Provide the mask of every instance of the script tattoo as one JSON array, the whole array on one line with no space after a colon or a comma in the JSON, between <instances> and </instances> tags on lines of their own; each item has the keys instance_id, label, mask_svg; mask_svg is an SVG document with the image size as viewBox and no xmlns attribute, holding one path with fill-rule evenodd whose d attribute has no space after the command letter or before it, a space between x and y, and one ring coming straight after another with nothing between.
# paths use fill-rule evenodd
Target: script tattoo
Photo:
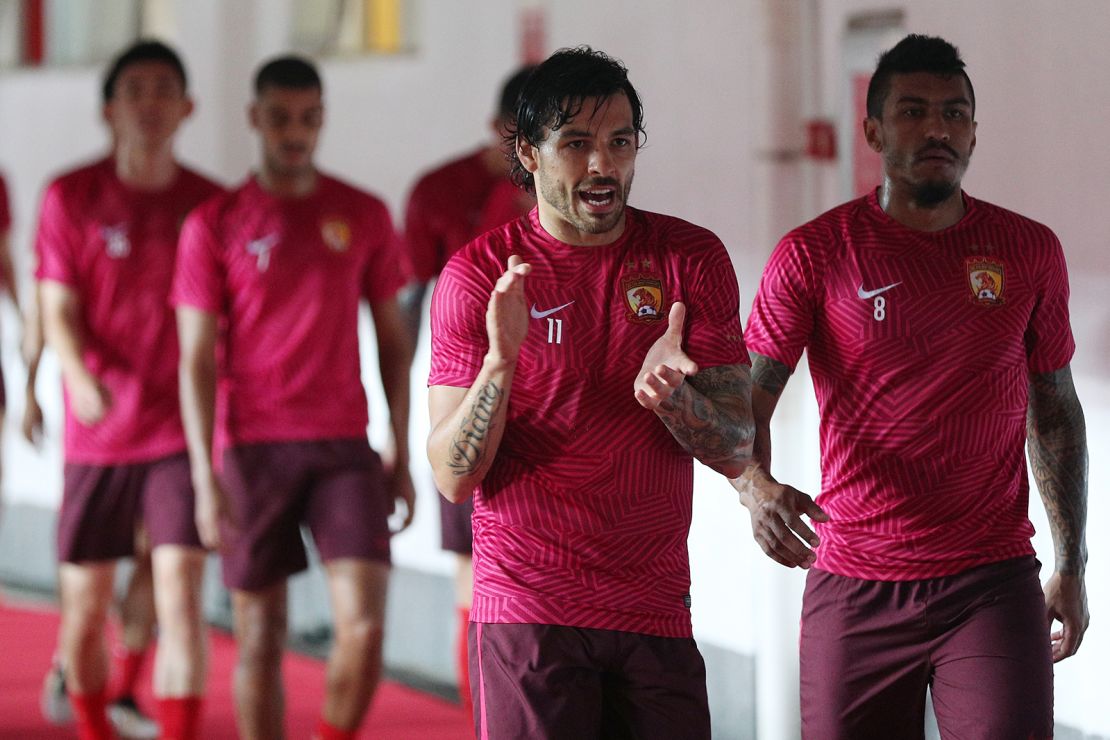
<instances>
[{"instance_id":1,"label":"script tattoo","mask_svg":"<svg viewBox=\"0 0 1110 740\"><path fill-rule=\"evenodd\" d=\"M1088 458L1083 411L1076 396L1069 367L1053 372L1034 375L1030 378L1027 435L1030 466L1048 515L1055 548L1056 570L1062 574L1079 575L1084 572L1087 555L1085 536L1088 472Z\"/></svg>"},{"instance_id":2,"label":"script tattoo","mask_svg":"<svg viewBox=\"0 0 1110 740\"><path fill-rule=\"evenodd\" d=\"M706 465L723 472L739 466L736 475L749 461L754 433L750 400L751 382L747 366L725 365L702 370L686 379L669 398L657 408L656 413L687 452Z\"/></svg>"},{"instance_id":3,"label":"script tattoo","mask_svg":"<svg viewBox=\"0 0 1110 740\"><path fill-rule=\"evenodd\" d=\"M451 442L448 465L456 476L472 475L479 467L485 455L485 443L492 428L495 415L503 400L504 392L492 381L478 389L475 400Z\"/></svg>"}]
</instances>

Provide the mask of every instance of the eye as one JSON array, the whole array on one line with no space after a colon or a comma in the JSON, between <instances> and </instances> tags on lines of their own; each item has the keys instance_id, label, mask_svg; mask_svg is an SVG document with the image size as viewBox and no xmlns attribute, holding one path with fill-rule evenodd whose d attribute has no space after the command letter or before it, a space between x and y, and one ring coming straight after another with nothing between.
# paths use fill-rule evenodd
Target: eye
<instances>
[{"instance_id":1,"label":"eye","mask_svg":"<svg viewBox=\"0 0 1110 740\"><path fill-rule=\"evenodd\" d=\"M578 150L582 150L585 146L585 140L573 140L568 142L566 146L571 149Z\"/></svg>"},{"instance_id":2,"label":"eye","mask_svg":"<svg viewBox=\"0 0 1110 740\"><path fill-rule=\"evenodd\" d=\"M924 115L924 111L922 108L918 108L907 108L903 109L902 114L903 117L912 118L919 118Z\"/></svg>"},{"instance_id":3,"label":"eye","mask_svg":"<svg viewBox=\"0 0 1110 740\"><path fill-rule=\"evenodd\" d=\"M618 137L613 140L613 145L618 148L626 148L632 146L632 140L627 137Z\"/></svg>"},{"instance_id":4,"label":"eye","mask_svg":"<svg viewBox=\"0 0 1110 740\"><path fill-rule=\"evenodd\" d=\"M967 113L962 109L951 109L946 112L947 117L951 119L958 120L962 120L967 117Z\"/></svg>"}]
</instances>

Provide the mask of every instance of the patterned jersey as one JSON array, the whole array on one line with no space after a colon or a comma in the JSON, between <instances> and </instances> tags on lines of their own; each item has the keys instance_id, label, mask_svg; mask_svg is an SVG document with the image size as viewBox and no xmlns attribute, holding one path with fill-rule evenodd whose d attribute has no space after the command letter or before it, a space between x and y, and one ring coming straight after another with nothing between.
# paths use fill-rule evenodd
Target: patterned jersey
<instances>
[{"instance_id":1,"label":"patterned jersey","mask_svg":"<svg viewBox=\"0 0 1110 740\"><path fill-rule=\"evenodd\" d=\"M822 540L815 566L845 576L878 580L911 580L949 575L977 565L1032 553L1024 443L1029 374L1054 371L1068 364L1075 348L1069 325L1067 273L1061 246L1051 230L1019 215L965 195L966 214L957 224L935 233L914 231L889 218L873 193L831 211L786 235L769 259L749 322L747 339L750 349L793 367L806 348L821 416L822 492L817 500L832 520L817 527Z\"/></svg>"},{"instance_id":2,"label":"patterned jersey","mask_svg":"<svg viewBox=\"0 0 1110 740\"><path fill-rule=\"evenodd\" d=\"M418 180L409 197L405 214L405 244L412 276L423 283L439 274L450 257L480 233L484 206L490 193L498 183L507 180L507 175L491 172L484 160L484 149L480 149L465 156L452 161L424 175ZM513 215L522 215L523 211Z\"/></svg>"},{"instance_id":3,"label":"patterned jersey","mask_svg":"<svg viewBox=\"0 0 1110 740\"><path fill-rule=\"evenodd\" d=\"M533 266L524 288L532 318L511 387L505 432L491 470L475 492L473 523L475 584L472 618L478 622L539 623L629 631L665 636L690 636L688 537L692 505L693 462L654 413L641 407L634 398L633 384L649 347L665 332L671 303L683 300L688 308L684 348L702 368L747 362L738 315L739 298L735 273L724 246L711 232L678 219L628 208L626 227L618 241L599 247L572 246L555 240L540 227L537 210L478 238L448 263L433 293L431 385L469 387L477 376L488 346L484 317L490 293L513 253Z\"/></svg>"},{"instance_id":4,"label":"patterned jersey","mask_svg":"<svg viewBox=\"0 0 1110 740\"><path fill-rule=\"evenodd\" d=\"M361 381L358 330L358 303L363 297L372 303L392 299L404 280L398 262L395 236L387 209L379 199L321 173L315 191L306 197L279 197L266 192L253 177L235 191L205 204L189 217L183 230L173 300L177 306L190 306L219 316L222 325L215 444L218 451L230 444L363 437L368 423L367 398Z\"/></svg>"},{"instance_id":5,"label":"patterned jersey","mask_svg":"<svg viewBox=\"0 0 1110 740\"><path fill-rule=\"evenodd\" d=\"M112 401L104 419L89 427L75 419L66 394L64 446L66 461L96 465L114 465L152 459L179 452L185 447L178 400L178 348L175 319L168 300L173 277L178 234L188 211L221 190L215 183L183 167L168 189L144 192L130 188L117 177L114 160L108 158L64 175L48 186L42 204L36 242L38 265L35 278L60 283L75 291L79 300L85 367L105 385Z\"/></svg>"}]
</instances>

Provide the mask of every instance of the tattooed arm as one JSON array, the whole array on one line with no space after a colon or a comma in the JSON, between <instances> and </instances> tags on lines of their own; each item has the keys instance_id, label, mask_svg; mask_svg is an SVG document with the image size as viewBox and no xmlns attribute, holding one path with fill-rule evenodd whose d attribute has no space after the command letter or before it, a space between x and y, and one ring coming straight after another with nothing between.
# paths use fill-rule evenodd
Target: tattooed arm
<instances>
[{"instance_id":1,"label":"tattooed arm","mask_svg":"<svg viewBox=\"0 0 1110 740\"><path fill-rule=\"evenodd\" d=\"M1053 372L1032 375L1030 379L1027 430L1028 451L1031 468L1048 515L1055 551L1055 569L1044 587L1048 617L1062 622L1063 628L1052 635L1054 661L1059 661L1075 653L1081 642L1089 621L1084 581L1087 552L1085 537L1087 500L1088 460L1084 416L1073 385L1070 367Z\"/></svg>"},{"instance_id":2,"label":"tattooed arm","mask_svg":"<svg viewBox=\"0 0 1110 740\"><path fill-rule=\"evenodd\" d=\"M686 306L678 302L672 305L668 319L668 329L650 348L635 382L635 396L642 406L655 412L681 446L699 461L727 476L738 475L750 461L753 430L750 403L750 379L748 367L740 365L719 366L700 371L681 348Z\"/></svg>"},{"instance_id":3,"label":"tattooed arm","mask_svg":"<svg viewBox=\"0 0 1110 740\"><path fill-rule=\"evenodd\" d=\"M509 258L509 268L500 278L491 294L486 315L489 349L477 376L469 388L434 386L429 391L431 429L427 448L436 486L444 497L453 502L464 501L484 478L493 462L504 431L509 395L520 347L527 333L529 317L523 291L524 280L531 268L515 255Z\"/></svg>"},{"instance_id":4,"label":"tattooed arm","mask_svg":"<svg viewBox=\"0 0 1110 740\"><path fill-rule=\"evenodd\" d=\"M740 476L729 481L740 494L741 503L749 510L754 539L771 559L785 566L807 568L816 560L812 548L819 545L819 539L802 518L803 513L816 521L828 521L828 517L808 495L790 486L779 484L770 474L771 456L770 421L782 392L791 374L790 368L782 363L757 353L752 353L752 405L755 429L752 463Z\"/></svg>"}]
</instances>

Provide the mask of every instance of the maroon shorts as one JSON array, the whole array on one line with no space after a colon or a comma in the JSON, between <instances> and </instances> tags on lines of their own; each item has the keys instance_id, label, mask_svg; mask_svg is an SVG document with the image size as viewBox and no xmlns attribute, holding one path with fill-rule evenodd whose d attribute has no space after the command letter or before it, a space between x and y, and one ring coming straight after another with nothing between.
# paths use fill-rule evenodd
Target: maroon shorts
<instances>
[{"instance_id":1,"label":"maroon shorts","mask_svg":"<svg viewBox=\"0 0 1110 740\"><path fill-rule=\"evenodd\" d=\"M1051 738L1053 730L1053 680L1049 630L1036 558L1028 556L977 567L952 576L908 582L878 582L843 577L817 570L809 571L803 604L800 652L802 735L810 740L873 738L922 740L926 689L931 688L934 710L942 736L986 740L1001 738Z\"/></svg>"},{"instance_id":2,"label":"maroon shorts","mask_svg":"<svg viewBox=\"0 0 1110 740\"><path fill-rule=\"evenodd\" d=\"M440 519L441 525L442 549L464 555L471 555L473 550L473 543L472 516L474 507L473 496L460 503L453 503L440 496Z\"/></svg>"},{"instance_id":3,"label":"maroon shorts","mask_svg":"<svg viewBox=\"0 0 1110 740\"><path fill-rule=\"evenodd\" d=\"M135 551L136 531L140 524L144 525L152 547L167 544L201 547L194 520L194 497L187 454L181 453L147 462L110 466L101 466L67 463L64 468L63 498L58 520L57 551L59 562L105 561L132 556Z\"/></svg>"},{"instance_id":4,"label":"maroon shorts","mask_svg":"<svg viewBox=\"0 0 1110 740\"><path fill-rule=\"evenodd\" d=\"M248 444L231 447L224 455L221 479L238 529L222 551L223 576L228 589L262 590L308 567L300 525L308 526L321 559L353 558L390 563L390 535L388 524L390 497L380 459L364 438Z\"/></svg>"},{"instance_id":5,"label":"maroon shorts","mask_svg":"<svg viewBox=\"0 0 1110 740\"><path fill-rule=\"evenodd\" d=\"M536 624L495 624L471 623L469 630L469 656L476 739L497 740L504 738L543 738L671 740L711 738L704 662L692 638L666 638L627 632Z\"/></svg>"}]
</instances>

